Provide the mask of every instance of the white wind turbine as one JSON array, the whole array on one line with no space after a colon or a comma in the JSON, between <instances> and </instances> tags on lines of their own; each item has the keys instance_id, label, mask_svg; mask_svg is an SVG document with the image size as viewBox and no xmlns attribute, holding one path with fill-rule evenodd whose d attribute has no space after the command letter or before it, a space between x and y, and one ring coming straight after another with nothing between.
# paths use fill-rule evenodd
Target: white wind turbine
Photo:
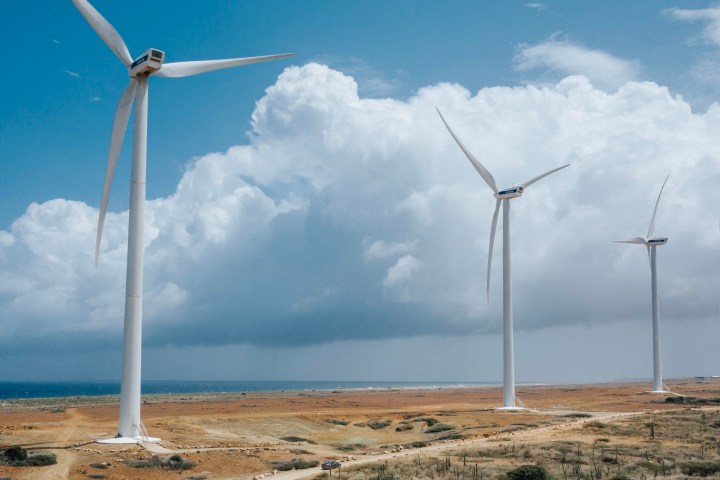
<instances>
[{"instance_id":1,"label":"white wind turbine","mask_svg":"<svg viewBox=\"0 0 720 480\"><path fill-rule=\"evenodd\" d=\"M527 187L547 176L570 165L570 163L549 171L531 179L503 190L498 190L495 180L488 170L475 158L455 134L438 109L437 110L443 122L474 168L493 191L496 199L496 203L491 226L487 271L487 296L489 301L489 291L492 255L499 211L502 201L503 207L503 405L502 410L518 410L522 408L516 406L514 371L512 295L510 234L510 205L509 200L520 197Z\"/></svg>"},{"instance_id":2,"label":"white wind turbine","mask_svg":"<svg viewBox=\"0 0 720 480\"><path fill-rule=\"evenodd\" d=\"M656 247L664 245L668 242L668 237L653 237L656 214L660 199L665 185L669 177L669 174L663 183L654 208L646 238L638 237L626 240L614 241L620 243L627 243L645 245L647 249L650 261L651 275L651 289L653 340L653 390L649 393L671 393L664 388L662 377L659 324L659 316L657 286Z\"/></svg>"},{"instance_id":3,"label":"white wind turbine","mask_svg":"<svg viewBox=\"0 0 720 480\"><path fill-rule=\"evenodd\" d=\"M98 223L95 257L97 263L110 190L132 105L135 100L129 221L123 358L120 402L119 431L117 437L98 441L109 443L134 443L160 440L147 436L140 417L141 383L142 297L143 281L143 234L146 170L147 124L148 106L148 78L153 75L161 77L183 77L233 67L289 57L294 54L284 54L254 57L216 60L163 63L165 53L156 49L148 49L135 60L131 56L121 36L99 12L85 0L71 0L93 29L127 67L130 78L129 83L122 94L115 114Z\"/></svg>"}]
</instances>

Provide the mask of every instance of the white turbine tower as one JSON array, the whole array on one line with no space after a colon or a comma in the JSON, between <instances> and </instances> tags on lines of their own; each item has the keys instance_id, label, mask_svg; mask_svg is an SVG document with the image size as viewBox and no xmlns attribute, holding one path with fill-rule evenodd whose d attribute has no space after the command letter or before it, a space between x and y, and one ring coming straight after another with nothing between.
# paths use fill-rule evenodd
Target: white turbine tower
<instances>
[{"instance_id":1,"label":"white turbine tower","mask_svg":"<svg viewBox=\"0 0 720 480\"><path fill-rule=\"evenodd\" d=\"M656 247L664 245L668 242L668 237L653 237L656 214L660 199L665 185L669 177L669 174L663 183L654 208L646 238L638 237L627 240L614 241L620 243L627 243L645 245L647 249L650 261L651 275L651 288L653 343L653 390L649 393L671 393L665 389L662 379L661 357L660 344L658 299L657 286Z\"/></svg>"},{"instance_id":2,"label":"white turbine tower","mask_svg":"<svg viewBox=\"0 0 720 480\"><path fill-rule=\"evenodd\" d=\"M443 122L474 168L493 191L496 199L496 203L491 226L487 271L487 296L489 301L489 291L492 255L499 211L502 201L503 209L503 405L502 410L520 410L516 405L514 371L513 322L512 305L511 257L510 240L510 199L517 198L521 196L526 188L545 177L568 166L567 164L549 171L531 179L503 190L498 190L495 180L488 170L475 158L455 134L438 109L439 114Z\"/></svg>"},{"instance_id":3,"label":"white turbine tower","mask_svg":"<svg viewBox=\"0 0 720 480\"><path fill-rule=\"evenodd\" d=\"M161 77L183 77L233 67L289 57L294 54L286 54L232 59L163 63L165 53L156 49L148 49L135 60L131 56L121 36L99 12L85 0L71 0L93 29L127 67L130 79L128 84L121 96L114 119L98 224L95 257L97 263L110 190L132 105L135 100L128 241L123 357L120 402L119 431L117 437L99 441L109 443L134 443L159 440L147 436L140 417L143 265L143 231L146 176L147 121L148 109L148 78L153 75Z\"/></svg>"}]
</instances>

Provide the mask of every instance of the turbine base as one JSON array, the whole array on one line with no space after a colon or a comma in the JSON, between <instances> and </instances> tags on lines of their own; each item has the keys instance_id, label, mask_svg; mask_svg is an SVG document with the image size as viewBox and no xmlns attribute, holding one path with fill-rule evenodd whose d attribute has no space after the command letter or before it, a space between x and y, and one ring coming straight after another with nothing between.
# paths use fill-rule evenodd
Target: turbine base
<instances>
[{"instance_id":1,"label":"turbine base","mask_svg":"<svg viewBox=\"0 0 720 480\"><path fill-rule=\"evenodd\" d=\"M508 406L506 407L499 407L492 409L495 411L528 411L530 410L524 407L512 406Z\"/></svg>"},{"instance_id":2,"label":"turbine base","mask_svg":"<svg viewBox=\"0 0 720 480\"><path fill-rule=\"evenodd\" d=\"M675 393L667 390L652 390L650 391L646 391L643 393L650 394L673 394Z\"/></svg>"},{"instance_id":3,"label":"turbine base","mask_svg":"<svg viewBox=\"0 0 720 480\"><path fill-rule=\"evenodd\" d=\"M152 437L143 437L139 436L137 437L116 437L100 439L96 440L96 443L107 444L133 444L152 443L156 443L160 442L160 438Z\"/></svg>"}]
</instances>

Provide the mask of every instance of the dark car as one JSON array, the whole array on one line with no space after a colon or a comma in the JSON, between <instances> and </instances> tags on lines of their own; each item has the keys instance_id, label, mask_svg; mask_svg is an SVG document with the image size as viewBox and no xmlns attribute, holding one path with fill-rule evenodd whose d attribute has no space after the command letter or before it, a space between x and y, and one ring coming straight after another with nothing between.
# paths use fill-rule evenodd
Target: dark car
<instances>
[{"instance_id":1,"label":"dark car","mask_svg":"<svg viewBox=\"0 0 720 480\"><path fill-rule=\"evenodd\" d=\"M321 466L322 470L329 470L336 469L341 467L341 463L337 461L332 460L328 460L324 462L323 462Z\"/></svg>"}]
</instances>

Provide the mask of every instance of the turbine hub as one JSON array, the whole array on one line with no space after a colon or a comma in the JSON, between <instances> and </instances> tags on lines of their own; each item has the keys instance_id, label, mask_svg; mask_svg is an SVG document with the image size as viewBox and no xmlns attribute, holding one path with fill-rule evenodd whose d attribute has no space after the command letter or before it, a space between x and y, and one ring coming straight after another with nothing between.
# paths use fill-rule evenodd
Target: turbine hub
<instances>
[{"instance_id":1,"label":"turbine hub","mask_svg":"<svg viewBox=\"0 0 720 480\"><path fill-rule=\"evenodd\" d=\"M164 52L156 49L148 49L136 59L132 63L128 68L130 77L136 77L143 76L147 77L159 71L162 66L164 59Z\"/></svg>"}]
</instances>

